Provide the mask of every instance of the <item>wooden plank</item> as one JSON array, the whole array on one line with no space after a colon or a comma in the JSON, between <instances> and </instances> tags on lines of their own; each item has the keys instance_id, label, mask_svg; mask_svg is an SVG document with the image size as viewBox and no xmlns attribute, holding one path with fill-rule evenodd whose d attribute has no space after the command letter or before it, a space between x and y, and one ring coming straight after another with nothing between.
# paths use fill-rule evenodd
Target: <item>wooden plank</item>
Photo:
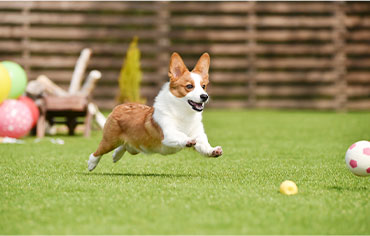
<instances>
[{"instance_id":1,"label":"wooden plank","mask_svg":"<svg viewBox=\"0 0 370 236\"><path fill-rule=\"evenodd\" d=\"M43 56L33 56L28 59L19 58L14 58L17 62L23 64L28 62L31 67L52 68L74 68L75 64L78 58L74 56L49 56L47 55ZM114 58L107 56L94 56L89 63L89 67L98 69L105 68L115 68L120 69L122 65L123 59L121 58ZM157 66L155 59L141 59L141 66L143 69L148 68L152 68ZM13 57L9 57L8 59L13 61Z\"/></svg>"},{"instance_id":2,"label":"wooden plank","mask_svg":"<svg viewBox=\"0 0 370 236\"><path fill-rule=\"evenodd\" d=\"M248 77L246 73L244 72L211 72L209 78L211 83L214 82L219 83L223 83L242 82L246 82L248 79ZM212 65L211 66L212 68Z\"/></svg>"},{"instance_id":3,"label":"wooden plank","mask_svg":"<svg viewBox=\"0 0 370 236\"><path fill-rule=\"evenodd\" d=\"M247 58L219 58L215 57L217 58L211 58L211 65L212 69L228 69L247 68L249 64Z\"/></svg>"},{"instance_id":4,"label":"wooden plank","mask_svg":"<svg viewBox=\"0 0 370 236\"><path fill-rule=\"evenodd\" d=\"M215 13L213 12L232 13L244 13L248 10L250 6L247 2L207 2L209 3L201 2L171 2L170 6L169 4L169 9L174 12L197 12L201 13L206 12Z\"/></svg>"},{"instance_id":5,"label":"wooden plank","mask_svg":"<svg viewBox=\"0 0 370 236\"><path fill-rule=\"evenodd\" d=\"M329 16L328 17L320 16L315 17L303 16L260 16L257 22L257 26L262 27L309 27L313 28L324 27L331 27L335 24L333 17Z\"/></svg>"},{"instance_id":6,"label":"wooden plank","mask_svg":"<svg viewBox=\"0 0 370 236\"><path fill-rule=\"evenodd\" d=\"M200 40L229 41L246 40L249 38L249 34L244 30L229 29L215 30L196 30L177 30L171 31L170 35L171 39L190 40ZM303 40L332 40L332 32L329 30L314 30L306 29L304 30L268 30L258 31L258 34L256 35L256 39L266 41L285 41L292 40L290 41Z\"/></svg>"},{"instance_id":7,"label":"wooden plank","mask_svg":"<svg viewBox=\"0 0 370 236\"><path fill-rule=\"evenodd\" d=\"M256 65L260 68L321 68L321 69L325 68L329 68L333 66L333 62L331 59L327 58L277 58L263 59L261 58L256 61Z\"/></svg>"},{"instance_id":8,"label":"wooden plank","mask_svg":"<svg viewBox=\"0 0 370 236\"><path fill-rule=\"evenodd\" d=\"M330 72L258 72L256 76L257 81L260 82L333 82L336 78L334 73Z\"/></svg>"},{"instance_id":9,"label":"wooden plank","mask_svg":"<svg viewBox=\"0 0 370 236\"><path fill-rule=\"evenodd\" d=\"M332 32L329 30L309 30L305 29L307 30L268 30L258 31L258 33L255 37L259 40L272 41L282 41L295 40L293 41L302 40L332 40Z\"/></svg>"},{"instance_id":10,"label":"wooden plank","mask_svg":"<svg viewBox=\"0 0 370 236\"><path fill-rule=\"evenodd\" d=\"M219 109L222 108L233 109L237 109L246 108L248 105L246 101L244 100L220 100L212 99L212 97L210 101L206 106L210 108L215 108Z\"/></svg>"},{"instance_id":11,"label":"wooden plank","mask_svg":"<svg viewBox=\"0 0 370 236\"><path fill-rule=\"evenodd\" d=\"M8 40L4 41L0 41L0 52L21 52L23 51L22 42L20 41L11 40Z\"/></svg>"},{"instance_id":12,"label":"wooden plank","mask_svg":"<svg viewBox=\"0 0 370 236\"><path fill-rule=\"evenodd\" d=\"M87 28L65 27L31 27L28 32L23 32L22 27L12 26L0 26L0 38L20 38L26 36L36 39L58 39L81 40L95 40L99 39L107 40L115 38L116 39L130 39L136 36L142 39L151 39L157 37L157 32L148 29L142 30L135 30L104 28Z\"/></svg>"},{"instance_id":13,"label":"wooden plank","mask_svg":"<svg viewBox=\"0 0 370 236\"><path fill-rule=\"evenodd\" d=\"M219 16L197 15L191 15L179 16L173 15L171 19L170 23L172 26L176 26L209 27L209 26L216 27L242 27L246 25L247 23L247 19L245 16L241 16L235 15L225 16L221 15Z\"/></svg>"},{"instance_id":14,"label":"wooden plank","mask_svg":"<svg viewBox=\"0 0 370 236\"><path fill-rule=\"evenodd\" d=\"M370 83L370 71L368 72L348 72L346 76L346 80L349 82L366 83Z\"/></svg>"},{"instance_id":15,"label":"wooden plank","mask_svg":"<svg viewBox=\"0 0 370 236\"><path fill-rule=\"evenodd\" d=\"M243 13L249 11L250 5L246 2L214 2L210 3L198 2L171 2L170 10L177 12L208 12L215 13L213 12L232 13ZM332 11L332 7L331 3L319 2L307 2L303 3L291 2L259 2L256 5L256 11L259 12L287 13L295 12L302 13L327 13Z\"/></svg>"},{"instance_id":16,"label":"wooden plank","mask_svg":"<svg viewBox=\"0 0 370 236\"><path fill-rule=\"evenodd\" d=\"M169 37L172 39L189 40L204 40L225 41L231 41L244 40L248 39L248 34L245 30L233 29L226 29L220 30L210 29L212 30L207 29L195 30L197 29L183 30L177 30L176 28L169 33Z\"/></svg>"},{"instance_id":17,"label":"wooden plank","mask_svg":"<svg viewBox=\"0 0 370 236\"><path fill-rule=\"evenodd\" d=\"M27 17L27 19L31 24L38 25L75 25L80 27L83 25L130 25L149 26L154 24L155 20L155 16L126 16L122 17L121 15L110 15L74 13L69 13L67 14L62 12L52 13L42 13L34 12ZM24 21L24 17L20 16L19 13L9 12L2 12L0 15L0 20L3 24L7 24L11 23L20 24Z\"/></svg>"},{"instance_id":18,"label":"wooden plank","mask_svg":"<svg viewBox=\"0 0 370 236\"><path fill-rule=\"evenodd\" d=\"M353 27L370 27L370 18L369 16L363 17L365 16L348 16L347 14L345 21L345 22L346 27L350 28Z\"/></svg>"},{"instance_id":19,"label":"wooden plank","mask_svg":"<svg viewBox=\"0 0 370 236\"><path fill-rule=\"evenodd\" d=\"M208 92L210 96L220 96L224 97L237 96L247 96L246 90L244 86L226 86L228 87L222 86L217 86L210 84L211 85L207 88L207 92Z\"/></svg>"},{"instance_id":20,"label":"wooden plank","mask_svg":"<svg viewBox=\"0 0 370 236\"><path fill-rule=\"evenodd\" d=\"M344 48L347 54L370 54L370 45L367 43L357 43L349 42L351 43L347 43L345 48Z\"/></svg>"},{"instance_id":21,"label":"wooden plank","mask_svg":"<svg viewBox=\"0 0 370 236\"><path fill-rule=\"evenodd\" d=\"M10 10L8 9L15 10L21 10L25 8L26 7L32 6L33 3L31 2L25 2L9 1L0 1L0 9L5 9Z\"/></svg>"},{"instance_id":22,"label":"wooden plank","mask_svg":"<svg viewBox=\"0 0 370 236\"><path fill-rule=\"evenodd\" d=\"M348 87L346 91L348 96L351 97L370 97L370 85L366 86L360 86L348 85Z\"/></svg>"},{"instance_id":23,"label":"wooden plank","mask_svg":"<svg viewBox=\"0 0 370 236\"><path fill-rule=\"evenodd\" d=\"M52 1L33 1L27 2L5 1L0 1L0 9L22 9L26 4L34 10L45 10L52 11L50 10L59 11L99 11L106 10L118 12L125 12L133 10L139 10L152 11L156 10L156 6L151 2L98 2L88 1L84 2Z\"/></svg>"},{"instance_id":24,"label":"wooden plank","mask_svg":"<svg viewBox=\"0 0 370 236\"><path fill-rule=\"evenodd\" d=\"M370 33L368 29L360 29L362 30L358 30L352 31L346 35L346 39L349 40L366 40L366 41L370 39Z\"/></svg>"},{"instance_id":25,"label":"wooden plank","mask_svg":"<svg viewBox=\"0 0 370 236\"><path fill-rule=\"evenodd\" d=\"M207 52L211 54L218 54L237 55L244 54L248 52L247 48L245 44L238 43L228 44L219 44L215 43L210 45L208 44L204 45L200 44L193 45L185 44L174 44L170 47L170 51L176 51L180 53L181 55L184 54L200 54L204 52Z\"/></svg>"},{"instance_id":26,"label":"wooden plank","mask_svg":"<svg viewBox=\"0 0 370 236\"><path fill-rule=\"evenodd\" d=\"M55 111L66 110L81 111L85 111L86 107L87 107L88 101L85 97L76 96L62 97L52 96L48 96L46 97L45 98L45 103L47 111Z\"/></svg>"},{"instance_id":27,"label":"wooden plank","mask_svg":"<svg viewBox=\"0 0 370 236\"><path fill-rule=\"evenodd\" d=\"M326 110L333 109L335 104L334 104L333 100L308 100L278 99L271 100L269 99L265 99L263 100L257 100L256 105L256 107L261 108L275 108L279 109L283 108L288 109L313 109Z\"/></svg>"},{"instance_id":28,"label":"wooden plank","mask_svg":"<svg viewBox=\"0 0 370 236\"><path fill-rule=\"evenodd\" d=\"M87 48L91 48L93 51L93 55L102 54L120 55L124 55L129 45L128 43L118 43L96 42L86 42L70 41L66 42L62 41L30 41L27 46L27 48L30 52L41 53L59 53L74 54L78 55L82 49ZM2 40L0 43L0 51L11 52L17 52L22 50L21 43L13 40ZM138 46L141 52L145 54L154 54L159 50L151 43L140 43L140 41Z\"/></svg>"},{"instance_id":29,"label":"wooden plank","mask_svg":"<svg viewBox=\"0 0 370 236\"><path fill-rule=\"evenodd\" d=\"M361 2L349 2L351 1L347 2L345 10L346 10L347 15L350 14L366 13L370 12L370 6L368 2L367 1Z\"/></svg>"},{"instance_id":30,"label":"wooden plank","mask_svg":"<svg viewBox=\"0 0 370 236\"><path fill-rule=\"evenodd\" d=\"M347 64L346 62L347 67L366 68L366 69L370 67L370 58L365 58L367 59L361 58L347 58Z\"/></svg>"},{"instance_id":31,"label":"wooden plank","mask_svg":"<svg viewBox=\"0 0 370 236\"><path fill-rule=\"evenodd\" d=\"M332 86L265 86L259 85L256 89L255 93L259 96L282 96L286 97L291 96L316 96L320 95L327 96L334 96L336 93L336 88Z\"/></svg>"},{"instance_id":32,"label":"wooden plank","mask_svg":"<svg viewBox=\"0 0 370 236\"><path fill-rule=\"evenodd\" d=\"M109 98L107 97L115 98L119 93L119 87L117 86L114 87L110 86L102 86L102 85L98 87L93 91L93 95L95 99L101 97L102 97ZM158 92L158 91L156 87L148 86L142 86L140 90L140 93L142 97L147 98L151 98L156 96Z\"/></svg>"},{"instance_id":33,"label":"wooden plank","mask_svg":"<svg viewBox=\"0 0 370 236\"><path fill-rule=\"evenodd\" d=\"M51 41L36 41L32 40L34 41L29 42L28 48L31 52L54 53L58 53L79 54L83 48L91 48L93 51L93 55L102 54L120 55L124 55L129 46L129 43L119 43L97 42L82 42L74 41L70 42L56 41L55 42ZM153 43L142 43L141 44L139 40L138 46L141 52L150 54L158 52L158 50ZM2 43L0 40L0 49ZM14 49L17 47L14 44Z\"/></svg>"},{"instance_id":34,"label":"wooden plank","mask_svg":"<svg viewBox=\"0 0 370 236\"><path fill-rule=\"evenodd\" d=\"M40 75L45 75L49 78L54 82L58 84L63 83L69 83L71 79L73 71L72 67L70 70L65 70L61 69L53 70L48 69L42 70L31 70L28 74L29 81L30 80L35 79ZM99 86L101 84L108 83L113 86L114 82L118 83L119 69L115 69L117 70L102 70L102 77L100 81L98 82ZM145 83L149 83L154 81L159 78L158 77L157 73L153 72L143 72L142 82Z\"/></svg>"},{"instance_id":35,"label":"wooden plank","mask_svg":"<svg viewBox=\"0 0 370 236\"><path fill-rule=\"evenodd\" d=\"M219 69L217 70L226 69L243 69L247 67L248 65L248 61L246 58L236 57L220 57L212 56L212 53L211 55L211 69ZM196 63L201 53L205 52L204 50L197 55L196 54L196 58L185 58L183 59L189 70L191 70ZM168 68L165 69L168 70Z\"/></svg>"},{"instance_id":36,"label":"wooden plank","mask_svg":"<svg viewBox=\"0 0 370 236\"><path fill-rule=\"evenodd\" d=\"M293 13L291 12L298 13L328 13L332 12L333 7L331 2L258 2L258 4L256 4L256 11L260 13L264 12L265 13Z\"/></svg>"},{"instance_id":37,"label":"wooden plank","mask_svg":"<svg viewBox=\"0 0 370 236\"><path fill-rule=\"evenodd\" d=\"M296 45L284 44L263 44L261 43L256 45L257 46L253 49L256 53L281 54L314 54L318 55L323 54L330 54L334 53L335 49L332 43L322 44L300 44Z\"/></svg>"},{"instance_id":38,"label":"wooden plank","mask_svg":"<svg viewBox=\"0 0 370 236\"><path fill-rule=\"evenodd\" d=\"M350 110L365 110L369 111L370 109L370 100L368 99L365 99L361 100L352 100L354 101L349 100L347 103L347 108Z\"/></svg>"}]
</instances>

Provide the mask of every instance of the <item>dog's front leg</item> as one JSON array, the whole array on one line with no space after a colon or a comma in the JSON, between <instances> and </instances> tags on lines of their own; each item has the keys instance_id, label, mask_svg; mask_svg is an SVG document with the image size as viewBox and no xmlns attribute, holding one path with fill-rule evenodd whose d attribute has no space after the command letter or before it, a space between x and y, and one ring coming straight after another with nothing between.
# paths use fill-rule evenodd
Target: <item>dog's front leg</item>
<instances>
[{"instance_id":1,"label":"dog's front leg","mask_svg":"<svg viewBox=\"0 0 370 236\"><path fill-rule=\"evenodd\" d=\"M222 146L219 146L213 147L209 144L208 139L205 133L199 133L196 139L196 143L195 148L198 152L205 156L210 157L218 157L222 155L223 151L221 147Z\"/></svg>"},{"instance_id":2,"label":"dog's front leg","mask_svg":"<svg viewBox=\"0 0 370 236\"><path fill-rule=\"evenodd\" d=\"M176 131L175 128L168 128L167 130L163 130L164 135L164 139L162 140L162 144L169 147L178 148L191 147L195 145L196 145L196 140L189 137L185 134L179 131Z\"/></svg>"}]
</instances>

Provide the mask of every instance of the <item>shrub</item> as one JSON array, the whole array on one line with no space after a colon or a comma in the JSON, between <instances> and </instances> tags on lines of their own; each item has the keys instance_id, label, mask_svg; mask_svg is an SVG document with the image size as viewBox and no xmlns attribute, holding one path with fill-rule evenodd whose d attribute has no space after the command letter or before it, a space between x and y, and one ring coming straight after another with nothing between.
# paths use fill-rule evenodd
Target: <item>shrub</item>
<instances>
[{"instance_id":1,"label":"shrub","mask_svg":"<svg viewBox=\"0 0 370 236\"><path fill-rule=\"evenodd\" d=\"M131 42L121 69L119 77L119 81L120 93L118 99L119 103L130 102L145 103L145 99L140 97L140 85L142 78L142 74L140 66L140 58L141 54L138 45L138 37L133 37L135 38Z\"/></svg>"}]
</instances>

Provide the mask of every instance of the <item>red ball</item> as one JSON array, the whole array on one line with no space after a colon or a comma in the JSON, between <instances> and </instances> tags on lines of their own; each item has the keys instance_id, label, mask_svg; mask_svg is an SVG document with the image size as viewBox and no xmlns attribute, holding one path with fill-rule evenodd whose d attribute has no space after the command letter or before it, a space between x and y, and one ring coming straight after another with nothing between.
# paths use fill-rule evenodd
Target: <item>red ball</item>
<instances>
[{"instance_id":1,"label":"red ball","mask_svg":"<svg viewBox=\"0 0 370 236\"><path fill-rule=\"evenodd\" d=\"M24 136L31 130L33 121L32 114L30 110L27 105L22 102L13 99L9 99L4 101L0 106L0 137L5 137L20 138Z\"/></svg>"},{"instance_id":2,"label":"red ball","mask_svg":"<svg viewBox=\"0 0 370 236\"><path fill-rule=\"evenodd\" d=\"M30 110L32 115L33 120L32 127L34 127L37 123L39 116L40 115L39 110L37 106L34 101L30 98L26 96L22 96L17 99L22 102L27 105L27 106Z\"/></svg>"}]
</instances>

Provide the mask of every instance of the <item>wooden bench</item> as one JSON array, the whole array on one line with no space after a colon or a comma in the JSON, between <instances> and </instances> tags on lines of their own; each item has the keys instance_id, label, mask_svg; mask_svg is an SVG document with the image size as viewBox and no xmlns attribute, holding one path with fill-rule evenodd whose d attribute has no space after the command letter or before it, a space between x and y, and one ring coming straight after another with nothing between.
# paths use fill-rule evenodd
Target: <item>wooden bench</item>
<instances>
[{"instance_id":1,"label":"wooden bench","mask_svg":"<svg viewBox=\"0 0 370 236\"><path fill-rule=\"evenodd\" d=\"M38 138L44 137L45 133L46 121L48 121L50 125L57 124L67 124L69 131L69 135L74 135L74 130L78 124L84 124L85 126L84 136L89 137L91 132L92 120L93 114L89 111L88 107L89 101L88 97L78 96L59 97L55 96L47 96L42 99L40 107L40 116L37 124L37 128L36 133ZM84 122L78 121L78 117L84 117ZM56 120L57 116L63 118L63 120Z\"/></svg>"}]
</instances>

